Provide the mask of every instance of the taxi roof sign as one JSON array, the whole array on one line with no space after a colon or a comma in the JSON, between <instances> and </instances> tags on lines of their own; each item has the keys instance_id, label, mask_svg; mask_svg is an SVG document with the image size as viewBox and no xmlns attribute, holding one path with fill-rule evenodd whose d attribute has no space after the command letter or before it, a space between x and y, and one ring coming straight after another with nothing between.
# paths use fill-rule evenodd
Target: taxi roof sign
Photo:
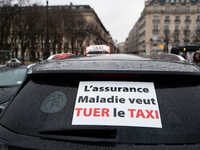
<instances>
[{"instance_id":1,"label":"taxi roof sign","mask_svg":"<svg viewBox=\"0 0 200 150\"><path fill-rule=\"evenodd\" d=\"M105 52L109 52L110 54L110 47L106 45L90 45L90 46L86 48L86 55L87 53L93 51L91 52L97 51L102 52L100 51Z\"/></svg>"},{"instance_id":2,"label":"taxi roof sign","mask_svg":"<svg viewBox=\"0 0 200 150\"><path fill-rule=\"evenodd\" d=\"M107 46L105 45L91 45L90 47L89 45L89 50L92 51L106 51L107 50Z\"/></svg>"}]
</instances>

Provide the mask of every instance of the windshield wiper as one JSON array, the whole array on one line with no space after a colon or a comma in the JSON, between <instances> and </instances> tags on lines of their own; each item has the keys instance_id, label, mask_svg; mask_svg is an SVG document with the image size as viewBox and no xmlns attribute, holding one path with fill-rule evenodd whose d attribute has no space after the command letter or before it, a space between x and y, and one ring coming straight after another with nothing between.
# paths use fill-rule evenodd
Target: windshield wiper
<instances>
[{"instance_id":1,"label":"windshield wiper","mask_svg":"<svg viewBox=\"0 0 200 150\"><path fill-rule=\"evenodd\" d=\"M101 138L112 139L116 138L117 134L117 130L114 128L96 128L90 127L92 128L72 128L60 130L47 130L39 131L40 134L45 135L49 135L66 136L71 136L82 137L97 138Z\"/></svg>"}]
</instances>

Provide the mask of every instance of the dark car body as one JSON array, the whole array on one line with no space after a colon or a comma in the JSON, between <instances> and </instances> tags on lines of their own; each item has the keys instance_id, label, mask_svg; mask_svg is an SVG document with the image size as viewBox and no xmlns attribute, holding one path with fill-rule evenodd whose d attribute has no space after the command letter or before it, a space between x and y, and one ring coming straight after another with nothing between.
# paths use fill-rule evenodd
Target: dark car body
<instances>
[{"instance_id":1,"label":"dark car body","mask_svg":"<svg viewBox=\"0 0 200 150\"><path fill-rule=\"evenodd\" d=\"M15 65L13 66L1 66L0 69L0 79L1 77L0 84L0 106L4 104L5 103L6 103L13 97L17 90L21 85L25 77L28 70L28 65L15 66ZM0 107L0 111L1 111L1 107Z\"/></svg>"},{"instance_id":2,"label":"dark car body","mask_svg":"<svg viewBox=\"0 0 200 150\"><path fill-rule=\"evenodd\" d=\"M1 148L14 150L19 149L23 150L36 149L44 150L73 149L136 149L148 150L152 149L156 150L165 149L171 150L178 149L196 150L200 149L200 84L199 78L200 70L197 65L179 62L159 61L124 55L107 55L98 57L78 58L67 59L52 61L44 61L36 65L30 70L26 79L20 88L17 93L3 111L0 117L0 138ZM132 88L132 99L127 100L129 104L125 106L125 99L121 98L131 94L126 87L120 87L127 84L138 84L137 88ZM150 96L157 96L157 102L153 99L147 101L142 98L134 98L135 93L142 97L146 94L151 98L148 93L155 90L155 93ZM113 113L109 114L105 111L101 113L100 104L106 108L114 107ZM132 122L134 115L146 123L140 122L144 125L131 125L138 123L137 120ZM118 88L114 91L108 91L112 94L107 96L106 89L110 90L112 85ZM75 120L82 123L76 123L74 120L84 113L85 119ZM77 107L78 103L84 107L89 106L89 111ZM126 118L131 111L130 119L131 123L125 121ZM88 92L93 92L84 98L80 95ZM82 89L81 84L90 83ZM94 87L95 82L103 87ZM105 119L98 123L98 117ZM144 105L145 115L141 112ZM150 88L146 87L148 83L152 84ZM159 107L159 113L156 109L155 105ZM129 107L128 111L124 111L127 106ZM104 93L97 96L95 93L100 93ZM139 108L136 116L136 107ZM156 118L160 124L155 123ZM153 110L146 110L150 107ZM98 98L103 96L108 98ZM118 97L114 94L119 93ZM95 97L90 99L87 97ZM93 113L94 117L90 116Z\"/></svg>"}]
</instances>

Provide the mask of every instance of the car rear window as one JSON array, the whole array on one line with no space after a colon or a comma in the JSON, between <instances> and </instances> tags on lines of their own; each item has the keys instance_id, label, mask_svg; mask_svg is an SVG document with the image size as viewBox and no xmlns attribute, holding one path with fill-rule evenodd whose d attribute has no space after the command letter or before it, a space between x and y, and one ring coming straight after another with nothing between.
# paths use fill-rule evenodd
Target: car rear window
<instances>
[{"instance_id":1,"label":"car rear window","mask_svg":"<svg viewBox=\"0 0 200 150\"><path fill-rule=\"evenodd\" d=\"M197 76L173 75L155 75L144 74L146 75L138 74L134 75L126 74L127 75L119 74L51 74L45 75L38 74L34 75L29 75L21 90L17 94L1 117L1 124L5 127L19 134L38 136L45 135L45 131L64 131L73 128L79 129L85 127L92 129L97 127L100 128L106 127L102 125L72 125L74 111L79 84L82 81L109 81L116 82L121 81L125 82L129 81L134 82L150 82L154 84L158 102L162 126L161 128L145 127L122 126L118 125L107 126L115 129L117 135L113 140L113 142L143 144L169 144L200 143L200 137L199 133L200 127L200 119L199 115L200 111L199 107L200 105L200 83ZM62 138L73 136L73 133L57 132L52 134L54 136L62 136ZM48 109L51 105L56 106L52 109Z\"/></svg>"}]
</instances>

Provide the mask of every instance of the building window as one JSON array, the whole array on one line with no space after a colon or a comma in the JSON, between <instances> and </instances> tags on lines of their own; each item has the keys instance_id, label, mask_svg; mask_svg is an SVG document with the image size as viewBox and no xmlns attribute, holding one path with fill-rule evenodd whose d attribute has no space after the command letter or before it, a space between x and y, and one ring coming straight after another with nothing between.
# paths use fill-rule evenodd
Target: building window
<instances>
[{"instance_id":1,"label":"building window","mask_svg":"<svg viewBox=\"0 0 200 150\"><path fill-rule=\"evenodd\" d=\"M186 6L186 12L190 12L190 6Z\"/></svg>"},{"instance_id":2,"label":"building window","mask_svg":"<svg viewBox=\"0 0 200 150\"><path fill-rule=\"evenodd\" d=\"M42 48L45 48L45 43L43 43L42 46Z\"/></svg>"},{"instance_id":3,"label":"building window","mask_svg":"<svg viewBox=\"0 0 200 150\"><path fill-rule=\"evenodd\" d=\"M197 21L200 21L200 15L197 16Z\"/></svg>"},{"instance_id":4,"label":"building window","mask_svg":"<svg viewBox=\"0 0 200 150\"><path fill-rule=\"evenodd\" d=\"M175 40L179 40L179 35L177 33L175 36Z\"/></svg>"},{"instance_id":5,"label":"building window","mask_svg":"<svg viewBox=\"0 0 200 150\"><path fill-rule=\"evenodd\" d=\"M154 20L159 20L159 16L155 15L154 18Z\"/></svg>"},{"instance_id":6,"label":"building window","mask_svg":"<svg viewBox=\"0 0 200 150\"><path fill-rule=\"evenodd\" d=\"M200 5L198 5L198 12L200 12Z\"/></svg>"},{"instance_id":7,"label":"building window","mask_svg":"<svg viewBox=\"0 0 200 150\"><path fill-rule=\"evenodd\" d=\"M158 35L153 35L153 41L157 41L158 39Z\"/></svg>"},{"instance_id":8,"label":"building window","mask_svg":"<svg viewBox=\"0 0 200 150\"><path fill-rule=\"evenodd\" d=\"M190 16L186 16L186 21L190 20Z\"/></svg>"},{"instance_id":9,"label":"building window","mask_svg":"<svg viewBox=\"0 0 200 150\"><path fill-rule=\"evenodd\" d=\"M185 38L187 40L189 40L189 35L186 35Z\"/></svg>"},{"instance_id":10,"label":"building window","mask_svg":"<svg viewBox=\"0 0 200 150\"><path fill-rule=\"evenodd\" d=\"M170 22L169 17L171 16L165 16L165 22Z\"/></svg>"},{"instance_id":11,"label":"building window","mask_svg":"<svg viewBox=\"0 0 200 150\"><path fill-rule=\"evenodd\" d=\"M179 29L179 25L176 25L175 28L176 31L180 30Z\"/></svg>"},{"instance_id":12,"label":"building window","mask_svg":"<svg viewBox=\"0 0 200 150\"><path fill-rule=\"evenodd\" d=\"M197 25L197 31L200 31L200 25Z\"/></svg>"},{"instance_id":13,"label":"building window","mask_svg":"<svg viewBox=\"0 0 200 150\"><path fill-rule=\"evenodd\" d=\"M179 12L180 8L180 6L176 6L176 12Z\"/></svg>"},{"instance_id":14,"label":"building window","mask_svg":"<svg viewBox=\"0 0 200 150\"><path fill-rule=\"evenodd\" d=\"M159 22L159 16L158 15L154 15L154 19L153 22Z\"/></svg>"},{"instance_id":15,"label":"building window","mask_svg":"<svg viewBox=\"0 0 200 150\"><path fill-rule=\"evenodd\" d=\"M180 22L180 16L176 16L175 21L176 22Z\"/></svg>"},{"instance_id":16,"label":"building window","mask_svg":"<svg viewBox=\"0 0 200 150\"><path fill-rule=\"evenodd\" d=\"M154 6L154 12L158 12L158 6Z\"/></svg>"},{"instance_id":17,"label":"building window","mask_svg":"<svg viewBox=\"0 0 200 150\"><path fill-rule=\"evenodd\" d=\"M169 25L165 25L165 30L169 30Z\"/></svg>"},{"instance_id":18,"label":"building window","mask_svg":"<svg viewBox=\"0 0 200 150\"><path fill-rule=\"evenodd\" d=\"M189 31L189 25L186 25L185 28L186 31Z\"/></svg>"},{"instance_id":19,"label":"building window","mask_svg":"<svg viewBox=\"0 0 200 150\"><path fill-rule=\"evenodd\" d=\"M191 16L186 16L186 18L185 22L191 22L190 17Z\"/></svg>"},{"instance_id":20,"label":"building window","mask_svg":"<svg viewBox=\"0 0 200 150\"><path fill-rule=\"evenodd\" d=\"M158 31L158 25L154 25L154 31Z\"/></svg>"},{"instance_id":21,"label":"building window","mask_svg":"<svg viewBox=\"0 0 200 150\"><path fill-rule=\"evenodd\" d=\"M169 12L169 6L166 6L166 7L165 11L168 12Z\"/></svg>"}]
</instances>

